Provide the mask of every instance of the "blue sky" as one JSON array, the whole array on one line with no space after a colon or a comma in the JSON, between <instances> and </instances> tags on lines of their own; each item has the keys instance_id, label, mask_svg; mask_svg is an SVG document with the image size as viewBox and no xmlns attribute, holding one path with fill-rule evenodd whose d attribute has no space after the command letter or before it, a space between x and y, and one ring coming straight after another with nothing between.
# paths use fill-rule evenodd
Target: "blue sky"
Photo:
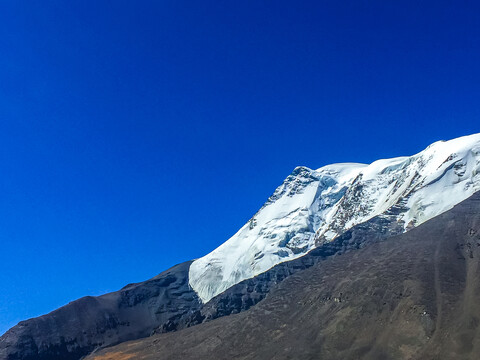
<instances>
[{"instance_id":1,"label":"blue sky","mask_svg":"<svg viewBox=\"0 0 480 360\"><path fill-rule=\"evenodd\" d=\"M178 1L4 1L0 2L0 334L21 320L46 313L77 298L116 290L128 283L146 280L174 264L204 255L234 234L255 212L296 165L317 167L336 162L370 162L376 159L416 153L434 141L480 132L480 9L475 1Z\"/></svg>"}]
</instances>

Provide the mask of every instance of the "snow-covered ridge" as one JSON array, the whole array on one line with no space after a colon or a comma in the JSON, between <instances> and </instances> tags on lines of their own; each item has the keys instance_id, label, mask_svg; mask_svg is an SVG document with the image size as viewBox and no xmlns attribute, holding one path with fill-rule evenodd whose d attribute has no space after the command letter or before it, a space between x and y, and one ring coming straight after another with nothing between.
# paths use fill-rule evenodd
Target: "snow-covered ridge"
<instances>
[{"instance_id":1,"label":"snow-covered ridge","mask_svg":"<svg viewBox=\"0 0 480 360\"><path fill-rule=\"evenodd\" d=\"M189 283L205 303L235 284L259 274L284 261L289 261L304 255L313 248L325 242L331 241L347 230L378 215L394 217L406 231L448 210L480 189L480 133L447 141L436 142L416 155L376 161L369 165L356 163L334 164L314 170L304 167L297 167L275 191L260 210L232 237L209 254L193 262L189 271Z\"/></svg>"}]
</instances>

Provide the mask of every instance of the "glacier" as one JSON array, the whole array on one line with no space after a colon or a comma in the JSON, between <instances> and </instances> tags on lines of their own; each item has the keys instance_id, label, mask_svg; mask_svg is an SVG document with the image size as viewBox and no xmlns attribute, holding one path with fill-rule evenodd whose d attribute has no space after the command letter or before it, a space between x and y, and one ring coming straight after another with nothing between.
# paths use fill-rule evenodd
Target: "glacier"
<instances>
[{"instance_id":1,"label":"glacier","mask_svg":"<svg viewBox=\"0 0 480 360\"><path fill-rule=\"evenodd\" d=\"M414 156L379 160L370 164L348 163L327 165L316 170L301 166L296 168L275 191L257 213L233 236L207 255L194 261L189 268L189 284L204 303L236 284L266 271L280 263L300 257L321 244L331 241L352 227L378 216L390 216L407 231L448 210L480 189L480 133L447 141L436 142Z\"/></svg>"}]
</instances>

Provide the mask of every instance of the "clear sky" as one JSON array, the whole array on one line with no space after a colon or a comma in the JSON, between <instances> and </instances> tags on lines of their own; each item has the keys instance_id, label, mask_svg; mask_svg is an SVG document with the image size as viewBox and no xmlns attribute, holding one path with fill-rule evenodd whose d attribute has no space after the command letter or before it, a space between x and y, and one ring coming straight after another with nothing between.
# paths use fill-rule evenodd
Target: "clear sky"
<instances>
[{"instance_id":1,"label":"clear sky","mask_svg":"<svg viewBox=\"0 0 480 360\"><path fill-rule=\"evenodd\" d=\"M315 168L334 162L370 162L376 159L416 153L434 141L480 132L480 9L477 1L264 1L258 0L224 1L194 0L119 1L3 0L0 7L0 334L21 320L46 313L77 298L116 290L128 283L146 280L174 264L204 255L233 235L256 211L297 164Z\"/></svg>"}]
</instances>

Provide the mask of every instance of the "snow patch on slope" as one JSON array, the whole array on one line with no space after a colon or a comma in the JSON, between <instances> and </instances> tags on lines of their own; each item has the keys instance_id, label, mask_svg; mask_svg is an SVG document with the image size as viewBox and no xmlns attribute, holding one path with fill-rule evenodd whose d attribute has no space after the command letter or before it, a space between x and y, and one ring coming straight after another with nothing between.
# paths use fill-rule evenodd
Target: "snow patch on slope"
<instances>
[{"instance_id":1,"label":"snow patch on slope","mask_svg":"<svg viewBox=\"0 0 480 360\"><path fill-rule=\"evenodd\" d=\"M235 284L259 274L284 261L289 261L302 256L318 245L332 240L350 228L379 215L392 217L403 226L406 231L448 210L480 189L480 134L443 142L436 142L420 153L409 157L401 157L376 161L369 165L353 163L328 165L316 170L298 166L276 190L261 209L235 235L209 254L193 262L189 271L189 282L204 303Z\"/></svg>"}]
</instances>

